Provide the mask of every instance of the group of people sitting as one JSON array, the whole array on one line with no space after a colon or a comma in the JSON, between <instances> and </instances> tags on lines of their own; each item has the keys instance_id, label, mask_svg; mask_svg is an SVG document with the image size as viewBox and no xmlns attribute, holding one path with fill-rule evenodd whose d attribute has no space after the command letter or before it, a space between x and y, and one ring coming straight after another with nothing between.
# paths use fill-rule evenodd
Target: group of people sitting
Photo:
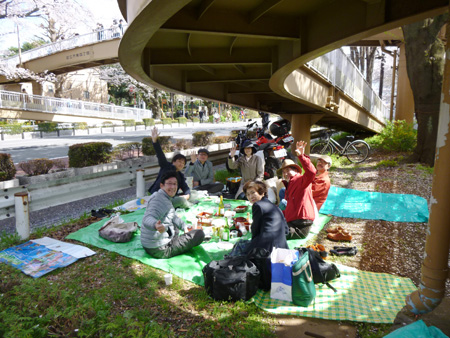
<instances>
[{"instance_id":1,"label":"group of people sitting","mask_svg":"<svg viewBox=\"0 0 450 338\"><path fill-rule=\"evenodd\" d=\"M306 142L298 141L294 151L303 167L288 159L282 163L281 171L285 189L279 193L283 197L279 207L268 200L268 189L264 181L264 164L262 158L256 155L256 147L251 143L243 143L244 155L235 160L236 147L232 147L228 161L229 168L240 168L242 179L236 197L248 199L252 206L252 215L253 221L251 229L252 239L248 241L239 241L232 250L230 255L246 254L256 247L266 249L270 252L274 248L288 248L286 239L305 238L308 234L316 216L327 196L330 185L328 170L331 166L331 157L322 154L317 160L317 170L305 152ZM146 252L156 258L168 258L181 254L202 243L206 234L201 230L192 230L181 235L179 233L185 225L175 212L176 207L187 208L191 206L190 198L192 193L186 182L185 175L193 177L192 190L206 190L211 194L221 193L224 184L214 182L214 173L212 164L208 159L209 153L207 149L199 149L197 154L193 153L184 175L182 171L186 164L186 157L181 154L175 155L169 163L158 141L158 132L155 127L152 131L152 140L160 167L157 178L149 190L151 194L142 223L141 232L141 243Z\"/></svg>"}]
</instances>

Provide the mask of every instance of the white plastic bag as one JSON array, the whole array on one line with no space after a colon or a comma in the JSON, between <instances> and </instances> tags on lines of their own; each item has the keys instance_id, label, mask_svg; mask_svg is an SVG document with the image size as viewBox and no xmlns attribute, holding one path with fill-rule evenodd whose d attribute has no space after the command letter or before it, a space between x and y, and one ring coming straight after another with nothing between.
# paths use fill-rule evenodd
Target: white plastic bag
<instances>
[{"instance_id":1,"label":"white plastic bag","mask_svg":"<svg viewBox=\"0 0 450 338\"><path fill-rule=\"evenodd\" d=\"M292 302L292 267L299 258L299 254L297 250L293 250L280 248L273 248L271 255L271 265L272 273L270 297L276 299Z\"/></svg>"}]
</instances>

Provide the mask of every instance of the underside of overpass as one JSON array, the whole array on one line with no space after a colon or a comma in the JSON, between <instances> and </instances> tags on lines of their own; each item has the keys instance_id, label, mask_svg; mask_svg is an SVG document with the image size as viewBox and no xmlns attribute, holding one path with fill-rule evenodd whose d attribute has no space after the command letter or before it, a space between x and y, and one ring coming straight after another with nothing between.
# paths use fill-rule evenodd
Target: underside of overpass
<instances>
[{"instance_id":1,"label":"underside of overpass","mask_svg":"<svg viewBox=\"0 0 450 338\"><path fill-rule=\"evenodd\" d=\"M449 1L361 0L186 0L169 0L137 1L117 0L129 26L119 46L119 59L124 69L139 81L167 90L278 114L296 120L297 124L293 131L298 136L313 123L353 131L357 129L379 131L384 123L356 104L348 97L305 66L307 62L335 49L390 30L411 22L436 15L445 11ZM327 105L330 100L336 105Z\"/></svg>"}]
</instances>

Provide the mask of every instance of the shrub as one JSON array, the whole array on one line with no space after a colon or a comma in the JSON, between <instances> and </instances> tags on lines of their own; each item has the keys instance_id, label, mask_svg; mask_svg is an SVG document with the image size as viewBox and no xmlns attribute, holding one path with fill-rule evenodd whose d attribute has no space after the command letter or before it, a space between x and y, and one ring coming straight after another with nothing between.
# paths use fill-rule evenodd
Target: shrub
<instances>
[{"instance_id":1,"label":"shrub","mask_svg":"<svg viewBox=\"0 0 450 338\"><path fill-rule=\"evenodd\" d=\"M111 159L112 145L107 142L89 142L87 143L79 144L75 144L69 147L68 158L69 156L69 167L82 167L95 165L103 163L108 163Z\"/></svg>"},{"instance_id":2,"label":"shrub","mask_svg":"<svg viewBox=\"0 0 450 338\"><path fill-rule=\"evenodd\" d=\"M214 121L214 117L215 116L211 115L208 117L208 121L211 123L215 122Z\"/></svg>"},{"instance_id":3,"label":"shrub","mask_svg":"<svg viewBox=\"0 0 450 338\"><path fill-rule=\"evenodd\" d=\"M188 149L192 148L192 141L184 139L177 139L176 138L175 143L171 148L172 151L179 150Z\"/></svg>"},{"instance_id":4,"label":"shrub","mask_svg":"<svg viewBox=\"0 0 450 338\"><path fill-rule=\"evenodd\" d=\"M144 122L138 121L136 122L136 126L145 125Z\"/></svg>"},{"instance_id":5,"label":"shrub","mask_svg":"<svg viewBox=\"0 0 450 338\"><path fill-rule=\"evenodd\" d=\"M109 121L106 121L102 122L102 127L113 127L114 123L113 125L113 122Z\"/></svg>"},{"instance_id":6,"label":"shrub","mask_svg":"<svg viewBox=\"0 0 450 338\"><path fill-rule=\"evenodd\" d=\"M230 142L234 140L234 138L230 136L217 136L213 138L212 143L215 144L220 144Z\"/></svg>"},{"instance_id":7,"label":"shrub","mask_svg":"<svg viewBox=\"0 0 450 338\"><path fill-rule=\"evenodd\" d=\"M24 127L22 127L22 131L25 132L33 132L35 131L34 127L28 126Z\"/></svg>"},{"instance_id":8,"label":"shrub","mask_svg":"<svg viewBox=\"0 0 450 338\"><path fill-rule=\"evenodd\" d=\"M163 125L171 125L173 121L171 118L162 118L161 121Z\"/></svg>"},{"instance_id":9,"label":"shrub","mask_svg":"<svg viewBox=\"0 0 450 338\"><path fill-rule=\"evenodd\" d=\"M62 159L54 159L53 162L53 166L56 167L56 168L61 170L66 168L66 161Z\"/></svg>"},{"instance_id":10,"label":"shrub","mask_svg":"<svg viewBox=\"0 0 450 338\"><path fill-rule=\"evenodd\" d=\"M226 122L226 116L222 115L220 115L220 122Z\"/></svg>"},{"instance_id":11,"label":"shrub","mask_svg":"<svg viewBox=\"0 0 450 338\"><path fill-rule=\"evenodd\" d=\"M6 124L3 128L5 133L10 135L21 134L23 130L22 125L19 123L14 123L12 124Z\"/></svg>"},{"instance_id":12,"label":"shrub","mask_svg":"<svg viewBox=\"0 0 450 338\"><path fill-rule=\"evenodd\" d=\"M145 126L154 126L155 124L155 120L152 118L143 118L143 122Z\"/></svg>"},{"instance_id":13,"label":"shrub","mask_svg":"<svg viewBox=\"0 0 450 338\"><path fill-rule=\"evenodd\" d=\"M133 119L124 119L126 120L122 120L124 126L126 127L135 126L136 124L135 120Z\"/></svg>"},{"instance_id":14,"label":"shrub","mask_svg":"<svg viewBox=\"0 0 450 338\"><path fill-rule=\"evenodd\" d=\"M53 166L53 161L47 158L42 158L38 159L35 159L24 162L19 162L19 167L26 173L31 176L46 174L50 171Z\"/></svg>"},{"instance_id":15,"label":"shrub","mask_svg":"<svg viewBox=\"0 0 450 338\"><path fill-rule=\"evenodd\" d=\"M119 144L114 148L113 153L117 158L123 159L127 157L130 158L134 157L136 150L137 152L137 157L140 157L142 150L142 143L138 142L129 142L127 143Z\"/></svg>"},{"instance_id":16,"label":"shrub","mask_svg":"<svg viewBox=\"0 0 450 338\"><path fill-rule=\"evenodd\" d=\"M154 150L151 137L144 137L142 141L142 153L147 156L154 155L156 154L155 150ZM164 152L169 152L172 150L170 149L171 141L170 143L171 137L169 136L160 136L159 135L158 140Z\"/></svg>"},{"instance_id":17,"label":"shrub","mask_svg":"<svg viewBox=\"0 0 450 338\"><path fill-rule=\"evenodd\" d=\"M201 122L200 121L198 117L193 117L192 120L192 122L197 123Z\"/></svg>"},{"instance_id":18,"label":"shrub","mask_svg":"<svg viewBox=\"0 0 450 338\"><path fill-rule=\"evenodd\" d=\"M177 119L179 124L187 124L187 118L183 117L178 117Z\"/></svg>"},{"instance_id":19,"label":"shrub","mask_svg":"<svg viewBox=\"0 0 450 338\"><path fill-rule=\"evenodd\" d=\"M58 128L58 123L54 122L43 122L38 124L38 130L42 132L53 132L57 130Z\"/></svg>"},{"instance_id":20,"label":"shrub","mask_svg":"<svg viewBox=\"0 0 450 338\"><path fill-rule=\"evenodd\" d=\"M0 153L0 173L1 173L0 177L0 181L5 181L14 178L16 171L14 164L11 158L10 154L4 153Z\"/></svg>"},{"instance_id":21,"label":"shrub","mask_svg":"<svg viewBox=\"0 0 450 338\"><path fill-rule=\"evenodd\" d=\"M417 139L417 131L414 129L412 124L409 124L402 120L403 121L396 121L392 122L388 121L386 125L380 133L381 134L365 139L368 144L372 147L381 149L387 151L398 151L409 152L413 151L416 145Z\"/></svg>"},{"instance_id":22,"label":"shrub","mask_svg":"<svg viewBox=\"0 0 450 338\"><path fill-rule=\"evenodd\" d=\"M213 133L215 132L205 131L199 131L201 132L197 132L193 133L193 138L192 140L193 146L204 146L212 144L212 140L215 134Z\"/></svg>"},{"instance_id":23,"label":"shrub","mask_svg":"<svg viewBox=\"0 0 450 338\"><path fill-rule=\"evenodd\" d=\"M232 121L234 122L239 121L239 112L233 111L232 112Z\"/></svg>"},{"instance_id":24,"label":"shrub","mask_svg":"<svg viewBox=\"0 0 450 338\"><path fill-rule=\"evenodd\" d=\"M76 129L84 130L88 129L88 125L87 122L76 122L72 123L73 128Z\"/></svg>"}]
</instances>

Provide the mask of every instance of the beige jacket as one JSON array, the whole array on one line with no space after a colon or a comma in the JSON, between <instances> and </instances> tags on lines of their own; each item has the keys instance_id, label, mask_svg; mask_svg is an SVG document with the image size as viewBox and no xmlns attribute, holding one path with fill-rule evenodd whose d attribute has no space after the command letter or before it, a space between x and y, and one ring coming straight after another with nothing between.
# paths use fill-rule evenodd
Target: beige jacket
<instances>
[{"instance_id":1,"label":"beige jacket","mask_svg":"<svg viewBox=\"0 0 450 338\"><path fill-rule=\"evenodd\" d=\"M228 158L228 164L229 168L234 169L240 169L242 178L240 186L237 192L235 196L236 199L243 190L243 185L247 182L253 180L263 181L264 177L264 162L261 157L256 155L252 155L248 161L244 156L240 156L236 161L233 156L233 158Z\"/></svg>"}]
</instances>

